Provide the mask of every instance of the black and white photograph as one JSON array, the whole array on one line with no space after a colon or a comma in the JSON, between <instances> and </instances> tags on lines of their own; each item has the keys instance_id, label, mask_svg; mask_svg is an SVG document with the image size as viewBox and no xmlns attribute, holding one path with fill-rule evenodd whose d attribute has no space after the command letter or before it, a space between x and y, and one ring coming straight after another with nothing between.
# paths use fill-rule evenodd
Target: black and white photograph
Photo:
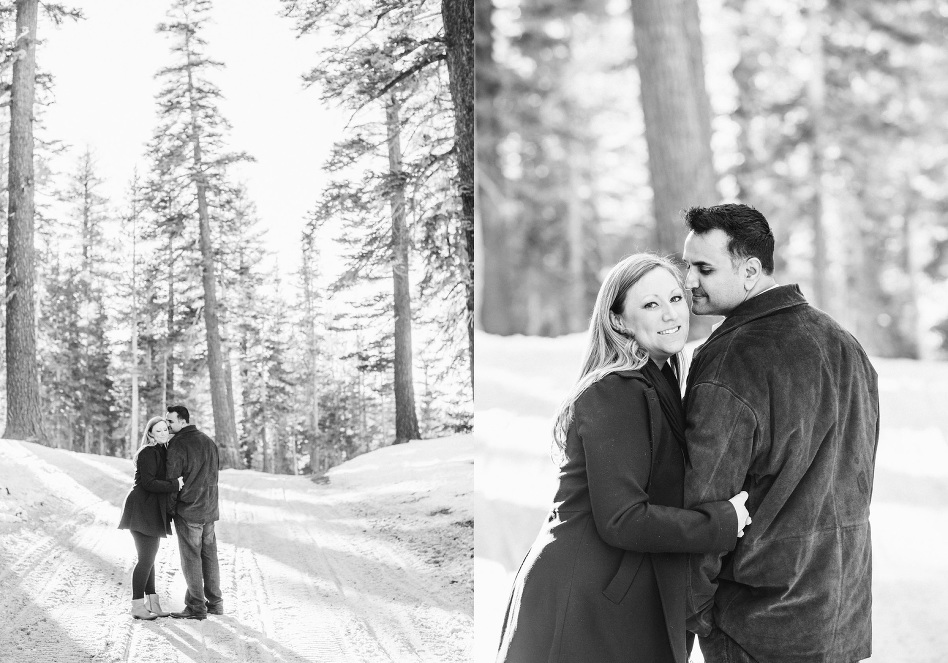
<instances>
[{"instance_id":1,"label":"black and white photograph","mask_svg":"<svg viewBox=\"0 0 948 663\"><path fill-rule=\"evenodd\" d=\"M0 197L7 216L0 239L5 260L0 395L0 659L11 663L100 661L298 663L467 662L474 650L474 442L473 438L474 180L474 7L463 0L162 0L153 2L9 0L0 4Z\"/></svg>"},{"instance_id":2,"label":"black and white photograph","mask_svg":"<svg viewBox=\"0 0 948 663\"><path fill-rule=\"evenodd\" d=\"M912 663L944 660L948 529L948 171L947 3L807 0L476 0L477 201L475 380L476 499L475 598L477 663L702 663Z\"/></svg>"}]
</instances>

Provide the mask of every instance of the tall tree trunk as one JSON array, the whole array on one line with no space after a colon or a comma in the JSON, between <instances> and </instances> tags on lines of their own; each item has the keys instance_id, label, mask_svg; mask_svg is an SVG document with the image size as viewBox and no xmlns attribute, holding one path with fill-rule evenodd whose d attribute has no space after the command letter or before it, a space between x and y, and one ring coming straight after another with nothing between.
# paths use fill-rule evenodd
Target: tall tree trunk
<instances>
[{"instance_id":1,"label":"tall tree trunk","mask_svg":"<svg viewBox=\"0 0 948 663\"><path fill-rule=\"evenodd\" d=\"M568 258L569 290L567 300L568 332L581 332L587 325L589 312L589 307L586 302L585 271L585 250L586 235L581 202L579 195L580 187L580 174L579 170L580 150L576 149L575 142L571 140L568 144L572 155L567 164L568 191L564 193L566 197L566 220L568 244Z\"/></svg>"},{"instance_id":2,"label":"tall tree trunk","mask_svg":"<svg viewBox=\"0 0 948 663\"><path fill-rule=\"evenodd\" d=\"M456 145L458 158L459 187L465 242L467 253L468 279L466 283L468 325L470 379L473 388L473 370L474 342L473 338L474 312L474 139L475 116L474 103L474 3L470 0L442 0L442 14L447 44L447 65L454 108Z\"/></svg>"},{"instance_id":3,"label":"tall tree trunk","mask_svg":"<svg viewBox=\"0 0 948 663\"><path fill-rule=\"evenodd\" d=\"M490 333L506 335L520 331L514 305L518 281L514 276L513 258L515 241L514 228L509 222L504 180L499 168L498 146L502 130L495 102L502 88L493 57L493 41L492 26L493 0L475 0L476 44L475 54L477 151L476 218L478 225L479 249L477 253L478 267L475 271L477 302L476 321L479 327Z\"/></svg>"},{"instance_id":4,"label":"tall tree trunk","mask_svg":"<svg viewBox=\"0 0 948 663\"><path fill-rule=\"evenodd\" d=\"M229 349L229 343L222 340L222 351L224 366L225 383L227 390L228 409L234 420L234 436L236 453L238 458L240 454L239 449L239 441L237 433L237 411L233 386L233 372ZM243 467L242 463L239 467Z\"/></svg>"},{"instance_id":5,"label":"tall tree trunk","mask_svg":"<svg viewBox=\"0 0 948 663\"><path fill-rule=\"evenodd\" d=\"M753 27L749 25L750 21L745 14L745 0L729 0L725 5L740 14L739 25L736 35L736 41L739 46L738 59L730 74L737 87L737 107L730 115L739 128L737 139L738 150L743 158L733 171L735 176L738 200L748 200L753 191L752 182L752 174L759 168L759 162L751 145L750 135L752 119L756 116L755 107L755 90L754 77L757 66L757 54L748 53L745 45Z\"/></svg>"},{"instance_id":6,"label":"tall tree trunk","mask_svg":"<svg viewBox=\"0 0 948 663\"><path fill-rule=\"evenodd\" d=\"M388 150L390 173L393 182L391 200L392 225L394 326L394 385L396 412L396 444L419 438L413 383L412 330L409 277L409 250L406 217L404 183L401 163L399 102L393 93L386 106Z\"/></svg>"},{"instance_id":7,"label":"tall tree trunk","mask_svg":"<svg viewBox=\"0 0 948 663\"><path fill-rule=\"evenodd\" d=\"M6 302L7 420L4 438L38 440L43 438L37 363L34 300L34 182L32 126L35 90L35 58L38 0L17 0L16 5L16 38L11 94L10 157L8 187L8 239L6 269Z\"/></svg>"},{"instance_id":8,"label":"tall tree trunk","mask_svg":"<svg viewBox=\"0 0 948 663\"><path fill-rule=\"evenodd\" d=\"M807 9L808 33L810 44L812 71L807 82L811 134L810 139L811 170L809 180L813 188L810 203L810 209L813 238L812 268L813 304L825 310L831 310L826 285L826 275L829 269L824 221L823 188L824 162L824 134L823 119L825 112L824 26L826 21L824 0L811 0Z\"/></svg>"},{"instance_id":9,"label":"tall tree trunk","mask_svg":"<svg viewBox=\"0 0 948 663\"><path fill-rule=\"evenodd\" d=\"M708 206L720 202L711 146L710 105L705 85L702 43L697 0L636 0L632 6L637 65L640 77L655 222L654 251L681 254L686 229L681 220L680 211L694 205ZM711 321L706 317L692 316L691 338L709 334Z\"/></svg>"},{"instance_id":10,"label":"tall tree trunk","mask_svg":"<svg viewBox=\"0 0 948 663\"><path fill-rule=\"evenodd\" d=\"M235 418L230 406L231 398L224 364L224 360L220 335L214 259L210 235L209 216L206 199L206 187L201 170L200 142L195 135L194 146L194 158L196 174L200 237L199 241L202 258L202 279L204 295L204 318L206 331L211 397L215 428L215 441L223 451L221 455L223 468L239 467Z\"/></svg>"},{"instance_id":11,"label":"tall tree trunk","mask_svg":"<svg viewBox=\"0 0 948 663\"><path fill-rule=\"evenodd\" d=\"M225 360L221 342L215 268L206 193L206 183L202 158L200 136L197 124L196 109L191 105L191 127L193 146L193 178L197 193L199 224L199 242L202 259L202 279L204 295L204 315L207 343L210 386L215 429L215 441L222 450L221 458L222 466L226 468L240 467L238 445L234 412L231 408L232 394L224 364ZM188 75L189 95L193 105L193 81L189 70Z\"/></svg>"},{"instance_id":12,"label":"tall tree trunk","mask_svg":"<svg viewBox=\"0 0 948 663\"><path fill-rule=\"evenodd\" d=\"M310 467L315 473L319 462L319 383L317 371L318 351L316 328L316 307L314 285L314 274L312 236L307 234L302 254L303 260L302 271L306 337L309 364L308 369L310 373L307 388L307 402L308 406L306 414L309 432L310 446Z\"/></svg>"},{"instance_id":13,"label":"tall tree trunk","mask_svg":"<svg viewBox=\"0 0 948 663\"><path fill-rule=\"evenodd\" d=\"M168 295L167 308L167 324L166 345L163 356L162 393L162 413L166 412L170 400L174 398L174 344L175 340L174 325L174 308L175 304L174 289L173 249L172 238L169 234L167 248L168 252L166 264L167 270L167 291Z\"/></svg>"},{"instance_id":14,"label":"tall tree trunk","mask_svg":"<svg viewBox=\"0 0 948 663\"><path fill-rule=\"evenodd\" d=\"M297 446L297 437L287 434L287 438L291 440L291 461L292 465L291 470L293 475L299 475L299 468ZM290 432L285 417L281 417L282 421L282 430L286 433Z\"/></svg>"},{"instance_id":15,"label":"tall tree trunk","mask_svg":"<svg viewBox=\"0 0 948 663\"><path fill-rule=\"evenodd\" d=\"M132 315L131 332L131 401L130 405L131 417L131 429L126 448L126 457L131 457L136 447L136 439L139 428L139 382L138 359L138 304L137 281L137 226L138 214L137 199L138 183L136 178L133 185L132 208Z\"/></svg>"},{"instance_id":16,"label":"tall tree trunk","mask_svg":"<svg viewBox=\"0 0 948 663\"><path fill-rule=\"evenodd\" d=\"M262 472L267 473L273 473L272 464L270 455L267 425L265 422L260 427L260 439L262 454Z\"/></svg>"},{"instance_id":17,"label":"tall tree trunk","mask_svg":"<svg viewBox=\"0 0 948 663\"><path fill-rule=\"evenodd\" d=\"M92 262L91 251L92 238L91 219L92 206L91 193L91 155L87 148L81 162L81 183L83 191L82 218L82 232L81 236L82 248L83 271L91 281Z\"/></svg>"},{"instance_id":18,"label":"tall tree trunk","mask_svg":"<svg viewBox=\"0 0 948 663\"><path fill-rule=\"evenodd\" d=\"M904 198L907 202L903 214L901 232L901 265L905 278L904 302L901 311L896 314L896 319L901 328L904 339L903 349L900 355L915 359L922 358L921 328L919 322L919 290L915 256L913 247L914 235L912 228L912 220L916 212L919 195L910 185L906 185Z\"/></svg>"}]
</instances>

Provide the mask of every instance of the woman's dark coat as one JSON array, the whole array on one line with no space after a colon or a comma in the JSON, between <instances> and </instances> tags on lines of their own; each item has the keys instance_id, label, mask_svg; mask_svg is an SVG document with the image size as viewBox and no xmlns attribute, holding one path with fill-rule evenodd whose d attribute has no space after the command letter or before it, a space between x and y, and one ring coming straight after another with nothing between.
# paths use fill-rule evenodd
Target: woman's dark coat
<instances>
[{"instance_id":1,"label":"woman's dark coat","mask_svg":"<svg viewBox=\"0 0 948 663\"><path fill-rule=\"evenodd\" d=\"M168 508L171 497L178 489L178 481L166 480L166 447L156 444L142 450L138 456L135 477L135 485L126 498L125 504L118 528L136 531L155 537L163 537L172 533Z\"/></svg>"},{"instance_id":2,"label":"woman's dark coat","mask_svg":"<svg viewBox=\"0 0 948 663\"><path fill-rule=\"evenodd\" d=\"M561 468L553 509L517 574L505 619L497 661L512 663L609 663L643 663L686 662L685 585L687 553L731 550L736 543L737 519L733 506L725 500L683 511L683 417L680 396L651 362L641 370L612 373L588 388L576 401L566 443L567 460ZM663 390L661 405L656 388Z\"/></svg>"}]
</instances>

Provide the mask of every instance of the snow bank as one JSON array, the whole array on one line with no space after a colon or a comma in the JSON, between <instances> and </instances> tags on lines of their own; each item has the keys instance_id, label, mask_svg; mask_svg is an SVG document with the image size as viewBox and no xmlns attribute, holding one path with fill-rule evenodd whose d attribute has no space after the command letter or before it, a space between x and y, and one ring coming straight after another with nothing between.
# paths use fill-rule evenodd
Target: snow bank
<instances>
[{"instance_id":1,"label":"snow bank","mask_svg":"<svg viewBox=\"0 0 948 663\"><path fill-rule=\"evenodd\" d=\"M414 552L418 559L441 569L449 584L459 584L473 599L474 515L473 483L474 475L474 441L472 435L457 435L434 440L415 440L408 443L383 448L357 457L326 472L331 485L347 492L354 491L373 498L363 503L359 512L371 520L377 531L393 537Z\"/></svg>"},{"instance_id":2,"label":"snow bank","mask_svg":"<svg viewBox=\"0 0 948 663\"><path fill-rule=\"evenodd\" d=\"M881 425L871 517L873 540L873 661L914 663L942 661L948 646L948 633L942 625L948 611L948 451L948 363L872 359L880 377ZM499 337L477 332L475 339L477 354L475 371L476 507L475 576L476 662L492 661L512 579L549 508L555 487L556 469L550 458L552 415L578 373L585 338L582 333L551 339L519 336Z\"/></svg>"}]
</instances>

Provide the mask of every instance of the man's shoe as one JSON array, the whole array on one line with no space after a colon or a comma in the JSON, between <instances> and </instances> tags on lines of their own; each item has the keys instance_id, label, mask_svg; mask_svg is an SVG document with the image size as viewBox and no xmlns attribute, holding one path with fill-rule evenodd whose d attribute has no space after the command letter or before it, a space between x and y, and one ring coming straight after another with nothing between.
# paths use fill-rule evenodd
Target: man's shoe
<instances>
[{"instance_id":1,"label":"man's shoe","mask_svg":"<svg viewBox=\"0 0 948 663\"><path fill-rule=\"evenodd\" d=\"M189 619L202 620L206 619L206 614L194 612L190 607L186 607L180 612L172 612L170 616L177 619Z\"/></svg>"},{"instance_id":2,"label":"man's shoe","mask_svg":"<svg viewBox=\"0 0 948 663\"><path fill-rule=\"evenodd\" d=\"M216 605L206 604L207 610L207 614L212 615L223 615L224 613L223 604L218 604Z\"/></svg>"}]
</instances>

